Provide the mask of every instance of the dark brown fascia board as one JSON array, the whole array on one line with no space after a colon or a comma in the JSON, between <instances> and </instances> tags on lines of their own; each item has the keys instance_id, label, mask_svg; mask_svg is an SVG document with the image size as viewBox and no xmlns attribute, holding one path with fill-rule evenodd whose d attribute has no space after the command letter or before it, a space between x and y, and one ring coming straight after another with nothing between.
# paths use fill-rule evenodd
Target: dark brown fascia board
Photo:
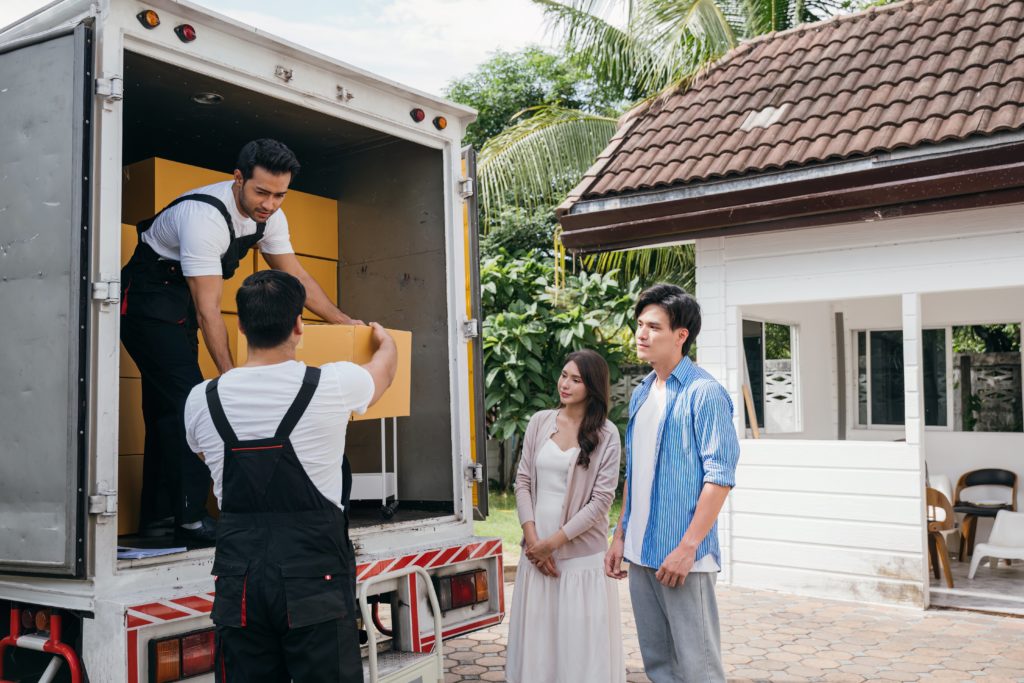
<instances>
[{"instance_id":1,"label":"dark brown fascia board","mask_svg":"<svg viewBox=\"0 0 1024 683\"><path fill-rule=\"evenodd\" d=\"M882 165L871 169L670 201L657 201L657 195L650 195L651 201L620 208L560 216L563 244L574 251L598 251L644 246L705 237L751 233L880 218L893 213L885 207L902 207L900 215L953 209L936 207L971 207L971 201L948 202L944 200L982 194L978 206L991 206L994 197L1009 198L1014 195L1005 191L1024 187L1024 142Z\"/></svg>"}]
</instances>

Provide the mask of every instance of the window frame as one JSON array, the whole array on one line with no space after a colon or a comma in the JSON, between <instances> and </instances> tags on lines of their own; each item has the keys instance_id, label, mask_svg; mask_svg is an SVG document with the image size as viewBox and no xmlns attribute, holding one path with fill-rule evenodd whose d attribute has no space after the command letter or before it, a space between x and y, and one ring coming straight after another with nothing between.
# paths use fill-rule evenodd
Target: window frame
<instances>
[{"instance_id":1,"label":"window frame","mask_svg":"<svg viewBox=\"0 0 1024 683\"><path fill-rule=\"evenodd\" d=\"M775 435L795 435L803 433L803 419L801 378L799 358L799 324L779 319L771 319L743 314L740 323L741 331L743 321L755 322L761 324L761 336L762 340L761 349L762 373L765 366L767 345L765 341L765 325L771 324L789 327L790 331L790 358L792 365L793 385L794 424L792 430L780 432L776 431L769 432L765 427L758 428L766 434ZM751 425L744 407L743 413L745 429L750 429ZM744 354L744 376L748 373L748 368ZM742 331L740 343L742 350Z\"/></svg>"}]
</instances>

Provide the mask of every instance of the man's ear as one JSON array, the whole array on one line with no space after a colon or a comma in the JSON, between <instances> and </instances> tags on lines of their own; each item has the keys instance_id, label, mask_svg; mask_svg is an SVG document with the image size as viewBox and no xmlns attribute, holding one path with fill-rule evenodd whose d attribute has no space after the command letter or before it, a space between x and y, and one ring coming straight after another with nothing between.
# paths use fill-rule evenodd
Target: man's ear
<instances>
[{"instance_id":1,"label":"man's ear","mask_svg":"<svg viewBox=\"0 0 1024 683\"><path fill-rule=\"evenodd\" d=\"M297 317L295 323L293 327L293 333L299 336L303 334L304 323L300 313Z\"/></svg>"},{"instance_id":2,"label":"man's ear","mask_svg":"<svg viewBox=\"0 0 1024 683\"><path fill-rule=\"evenodd\" d=\"M244 178L242 173L239 169L235 169L233 176L234 176L234 180L240 187L244 182Z\"/></svg>"},{"instance_id":3,"label":"man's ear","mask_svg":"<svg viewBox=\"0 0 1024 683\"><path fill-rule=\"evenodd\" d=\"M677 336L677 340L681 348L685 343L689 336L689 330L686 328L680 328L676 330Z\"/></svg>"}]
</instances>

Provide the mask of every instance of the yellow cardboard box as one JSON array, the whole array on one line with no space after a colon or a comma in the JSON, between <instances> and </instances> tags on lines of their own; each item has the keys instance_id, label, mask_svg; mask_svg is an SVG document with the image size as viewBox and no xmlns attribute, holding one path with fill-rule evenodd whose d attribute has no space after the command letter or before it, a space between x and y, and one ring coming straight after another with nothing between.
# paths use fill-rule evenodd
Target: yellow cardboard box
<instances>
[{"instance_id":1,"label":"yellow cardboard box","mask_svg":"<svg viewBox=\"0 0 1024 683\"><path fill-rule=\"evenodd\" d=\"M145 429L142 412L141 379L133 378L121 378L119 381L120 387L118 452L122 454L144 453L145 435Z\"/></svg>"},{"instance_id":2,"label":"yellow cardboard box","mask_svg":"<svg viewBox=\"0 0 1024 683\"><path fill-rule=\"evenodd\" d=\"M156 214L175 198L191 190L233 178L231 174L211 170L154 157L126 166L123 170L122 195L122 222L133 225ZM338 204L336 200L290 189L281 207L288 220L292 245L296 253L330 259L337 259L339 255L338 234Z\"/></svg>"},{"instance_id":3,"label":"yellow cardboard box","mask_svg":"<svg viewBox=\"0 0 1024 683\"><path fill-rule=\"evenodd\" d=\"M118 459L118 535L132 534L137 533L139 526L142 482L143 454L120 455Z\"/></svg>"},{"instance_id":4,"label":"yellow cardboard box","mask_svg":"<svg viewBox=\"0 0 1024 683\"><path fill-rule=\"evenodd\" d=\"M297 259L310 276L323 288L329 299L337 306L338 302L338 261L297 255ZM257 254L257 270L262 270L270 268L261 254ZM306 310L303 314L304 318L315 320L323 319L310 311Z\"/></svg>"},{"instance_id":5,"label":"yellow cardboard box","mask_svg":"<svg viewBox=\"0 0 1024 683\"><path fill-rule=\"evenodd\" d=\"M370 360L376 348L373 343L371 327L365 326L308 324L304 326L304 334L296 352L297 359L309 365L318 366L331 362L348 361L363 365ZM410 415L412 332L388 329L398 348L398 367L394 381L378 402L363 415L353 415L353 420L366 420ZM238 337L238 363L244 362L247 352L244 334Z\"/></svg>"}]
</instances>

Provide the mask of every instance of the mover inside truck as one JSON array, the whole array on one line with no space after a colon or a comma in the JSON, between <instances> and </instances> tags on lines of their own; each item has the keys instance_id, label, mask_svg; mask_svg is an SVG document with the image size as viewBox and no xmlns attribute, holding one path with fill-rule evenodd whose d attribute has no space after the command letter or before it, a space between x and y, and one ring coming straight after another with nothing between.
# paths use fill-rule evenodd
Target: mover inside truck
<instances>
[{"instance_id":1,"label":"mover inside truck","mask_svg":"<svg viewBox=\"0 0 1024 683\"><path fill-rule=\"evenodd\" d=\"M293 246L306 268L348 315L412 333L410 415L387 420L385 430L378 419L350 423L345 451L355 474L381 474L381 437L387 434L386 469L392 473L397 435L397 507L383 512L380 499L352 500L352 527L405 523L453 514L451 374L445 240L444 153L128 51L124 65L122 265L135 247L135 223L159 210L170 199L184 191L224 179L233 172L238 151L250 139L265 137L281 140L294 151L303 167L282 207L289 221ZM137 534L144 432L141 414L141 384L137 369L122 349L120 376L119 496L118 531L123 546L144 547L173 543L173 539L141 539ZM267 267L252 253L228 284L222 304L233 347L237 343L233 293L252 268ZM206 378L216 373L200 340L201 364Z\"/></svg>"}]
</instances>

